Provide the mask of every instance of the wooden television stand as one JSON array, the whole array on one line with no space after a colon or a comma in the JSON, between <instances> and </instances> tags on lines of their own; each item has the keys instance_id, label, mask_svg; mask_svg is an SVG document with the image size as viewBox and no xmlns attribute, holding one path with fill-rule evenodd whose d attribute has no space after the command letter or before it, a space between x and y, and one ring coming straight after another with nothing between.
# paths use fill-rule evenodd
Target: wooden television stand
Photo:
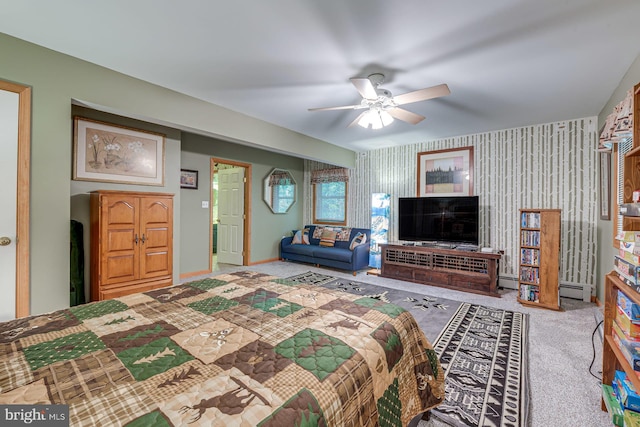
<instances>
[{"instance_id":1,"label":"wooden television stand","mask_svg":"<svg viewBox=\"0 0 640 427\"><path fill-rule=\"evenodd\" d=\"M475 252L430 246L410 246L399 244L381 244L382 253L381 270L380 276L390 278L410 281L418 283L497 297L501 297L497 290L498 284L498 264L501 254L495 253Z\"/></svg>"}]
</instances>

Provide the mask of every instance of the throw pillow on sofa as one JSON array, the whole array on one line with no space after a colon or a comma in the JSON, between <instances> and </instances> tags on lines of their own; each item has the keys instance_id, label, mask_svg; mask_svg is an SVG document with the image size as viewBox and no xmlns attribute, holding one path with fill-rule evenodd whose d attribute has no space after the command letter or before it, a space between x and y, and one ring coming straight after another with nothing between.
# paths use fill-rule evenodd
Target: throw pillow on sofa
<instances>
[{"instance_id":1,"label":"throw pillow on sofa","mask_svg":"<svg viewBox=\"0 0 640 427\"><path fill-rule=\"evenodd\" d=\"M309 229L304 229L306 230L297 230L294 234L291 244L304 244L308 245L309 243L309 239L308 235Z\"/></svg>"},{"instance_id":2,"label":"throw pillow on sofa","mask_svg":"<svg viewBox=\"0 0 640 427\"><path fill-rule=\"evenodd\" d=\"M325 247L334 247L337 233L338 232L326 229L324 229L322 233L319 245Z\"/></svg>"},{"instance_id":3,"label":"throw pillow on sofa","mask_svg":"<svg viewBox=\"0 0 640 427\"><path fill-rule=\"evenodd\" d=\"M366 234L359 232L358 232L351 241L349 249L353 251L355 247L356 247L365 243L367 239Z\"/></svg>"}]
</instances>

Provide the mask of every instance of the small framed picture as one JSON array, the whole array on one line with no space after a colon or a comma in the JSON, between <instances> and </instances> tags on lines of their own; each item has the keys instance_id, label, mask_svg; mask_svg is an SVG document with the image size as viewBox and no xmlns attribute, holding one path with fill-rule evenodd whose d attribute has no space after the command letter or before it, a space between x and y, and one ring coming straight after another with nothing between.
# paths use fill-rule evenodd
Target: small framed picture
<instances>
[{"instance_id":1,"label":"small framed picture","mask_svg":"<svg viewBox=\"0 0 640 427\"><path fill-rule=\"evenodd\" d=\"M180 187L188 189L198 189L198 171L192 170L181 169L180 180Z\"/></svg>"}]
</instances>

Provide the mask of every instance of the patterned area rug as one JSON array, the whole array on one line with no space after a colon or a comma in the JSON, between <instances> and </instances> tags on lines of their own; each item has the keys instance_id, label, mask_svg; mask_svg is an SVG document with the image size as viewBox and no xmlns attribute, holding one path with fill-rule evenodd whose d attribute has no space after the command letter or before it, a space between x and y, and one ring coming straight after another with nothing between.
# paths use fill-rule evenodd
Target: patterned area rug
<instances>
[{"instance_id":1,"label":"patterned area rug","mask_svg":"<svg viewBox=\"0 0 640 427\"><path fill-rule=\"evenodd\" d=\"M308 272L284 280L300 283L309 283L382 300L396 304L411 312L438 354L446 376L446 393L445 402L431 412L440 420L455 427L478 426L526 427L529 410L529 401L527 353L528 319L526 314L466 303L426 295L407 292L312 272Z\"/></svg>"},{"instance_id":2,"label":"patterned area rug","mask_svg":"<svg viewBox=\"0 0 640 427\"><path fill-rule=\"evenodd\" d=\"M445 402L432 411L436 416L455 426L510 426L517 427L526 426L529 409L529 399L527 354L528 316L522 313L463 303L435 342L434 346L446 375L446 391Z\"/></svg>"},{"instance_id":3,"label":"patterned area rug","mask_svg":"<svg viewBox=\"0 0 640 427\"><path fill-rule=\"evenodd\" d=\"M284 279L297 283L309 283L340 291L359 295L393 303L411 312L428 339L433 343L449 321L452 315L461 304L460 302L423 294L412 293L336 277L310 272Z\"/></svg>"}]
</instances>

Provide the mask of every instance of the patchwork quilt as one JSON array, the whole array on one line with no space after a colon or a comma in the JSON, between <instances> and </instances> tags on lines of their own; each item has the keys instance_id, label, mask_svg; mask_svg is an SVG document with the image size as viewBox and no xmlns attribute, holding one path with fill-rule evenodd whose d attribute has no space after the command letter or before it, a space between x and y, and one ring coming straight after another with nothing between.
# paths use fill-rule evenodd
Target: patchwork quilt
<instances>
[{"instance_id":1,"label":"patchwork quilt","mask_svg":"<svg viewBox=\"0 0 640 427\"><path fill-rule=\"evenodd\" d=\"M222 426L405 426L414 417L439 404L444 398L444 377L435 352L410 313L393 304L251 272L238 272L106 301L96 302L42 315L0 323L0 404L69 404L71 425L168 426L191 425Z\"/></svg>"}]
</instances>

